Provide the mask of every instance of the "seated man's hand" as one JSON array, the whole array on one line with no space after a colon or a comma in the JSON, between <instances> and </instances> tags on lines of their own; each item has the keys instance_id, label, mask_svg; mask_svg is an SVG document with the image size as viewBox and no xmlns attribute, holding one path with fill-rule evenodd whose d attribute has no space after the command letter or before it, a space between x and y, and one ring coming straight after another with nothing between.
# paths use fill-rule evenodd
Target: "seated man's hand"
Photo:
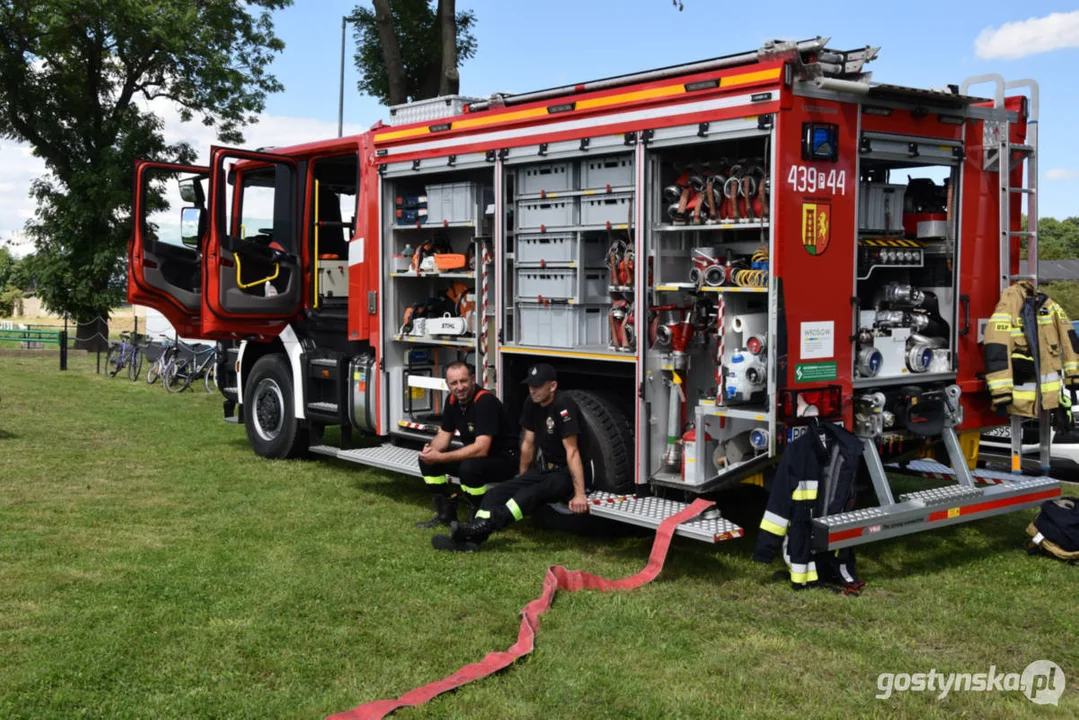
<instances>
[{"instance_id":1,"label":"seated man's hand","mask_svg":"<svg viewBox=\"0 0 1079 720\"><path fill-rule=\"evenodd\" d=\"M571 511L578 514L588 512L588 502L585 495L575 495L570 501L568 506Z\"/></svg>"},{"instance_id":2,"label":"seated man's hand","mask_svg":"<svg viewBox=\"0 0 1079 720\"><path fill-rule=\"evenodd\" d=\"M420 457L424 462L431 463L437 463L441 461L443 454L442 452L431 448L430 444L426 444L420 453Z\"/></svg>"}]
</instances>

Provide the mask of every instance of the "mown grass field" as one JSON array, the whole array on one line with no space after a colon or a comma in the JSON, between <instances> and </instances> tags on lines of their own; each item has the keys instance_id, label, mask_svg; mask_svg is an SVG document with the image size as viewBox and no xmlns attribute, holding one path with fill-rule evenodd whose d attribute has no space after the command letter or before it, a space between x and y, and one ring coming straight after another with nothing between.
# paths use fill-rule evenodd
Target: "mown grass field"
<instances>
[{"instance_id":1,"label":"mown grass field","mask_svg":"<svg viewBox=\"0 0 1079 720\"><path fill-rule=\"evenodd\" d=\"M434 681L515 641L521 608L538 594L546 566L558 564L616 579L640 571L651 547L650 537L584 538L522 524L490 541L481 553L454 556L430 550L431 531L412 527L430 514L428 497L416 480L325 461L266 462L250 453L242 427L221 423L219 399L200 390L181 394L93 374L93 357L72 353L71 372L57 373L54 357L0 354L0 718L319 718ZM867 588L853 599L821 590L798 593L750 558L756 534L714 547L676 537L664 571L654 583L626 594L561 594L543 621L534 653L505 672L393 716L404 718L491 718L946 717L1079 717L1079 654L1076 647L1078 568L1027 556L1022 546L1032 511L866 547L858 557ZM896 693L886 701L874 699L880 672L1019 672L1039 658L1062 666L1069 686L1059 706L1034 706L1020 692ZM750 520L761 505L732 513Z\"/></svg>"}]
</instances>

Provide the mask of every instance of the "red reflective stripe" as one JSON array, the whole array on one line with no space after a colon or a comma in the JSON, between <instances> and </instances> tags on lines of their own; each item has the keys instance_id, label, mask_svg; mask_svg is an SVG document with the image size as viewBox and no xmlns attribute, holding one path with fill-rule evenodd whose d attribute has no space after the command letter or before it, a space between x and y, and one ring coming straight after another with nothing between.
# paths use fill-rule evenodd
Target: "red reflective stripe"
<instances>
[{"instance_id":1,"label":"red reflective stripe","mask_svg":"<svg viewBox=\"0 0 1079 720\"><path fill-rule=\"evenodd\" d=\"M833 543L855 538L861 536L865 528L861 527L829 534L829 543Z\"/></svg>"},{"instance_id":2,"label":"red reflective stripe","mask_svg":"<svg viewBox=\"0 0 1079 720\"><path fill-rule=\"evenodd\" d=\"M965 516L1000 508L1034 501L1054 498L1060 496L1059 488L1015 497L989 501L959 508L959 516ZM928 522L931 522L948 519L948 509L941 511L937 511L930 514Z\"/></svg>"},{"instance_id":3,"label":"red reflective stripe","mask_svg":"<svg viewBox=\"0 0 1079 720\"><path fill-rule=\"evenodd\" d=\"M561 589L566 591L593 590L605 591L634 589L652 581L661 571L674 531L678 525L698 515L713 505L712 501L698 498L685 509L663 521L657 530L655 539L646 568L634 576L612 581L579 570L568 570L560 566L549 566L544 582L541 596L527 604L521 611L522 619L517 642L506 651L489 653L482 661L466 666L444 679L413 690L396 699L387 699L370 702L348 711L329 716L328 720L379 720L400 707L415 706L425 703L438 695L508 667L517 659L532 651L540 616L548 610L556 592Z\"/></svg>"}]
</instances>

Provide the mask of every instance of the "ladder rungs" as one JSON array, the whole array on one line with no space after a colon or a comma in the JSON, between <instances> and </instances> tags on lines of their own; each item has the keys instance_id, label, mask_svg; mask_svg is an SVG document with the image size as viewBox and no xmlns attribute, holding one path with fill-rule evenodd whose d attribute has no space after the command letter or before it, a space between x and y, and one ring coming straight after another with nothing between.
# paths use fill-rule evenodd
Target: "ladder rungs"
<instances>
[{"instance_id":1,"label":"ladder rungs","mask_svg":"<svg viewBox=\"0 0 1079 720\"><path fill-rule=\"evenodd\" d=\"M1030 237L1038 235L1036 232L1028 231L1009 231L1008 235L1015 236Z\"/></svg>"},{"instance_id":2,"label":"ladder rungs","mask_svg":"<svg viewBox=\"0 0 1079 720\"><path fill-rule=\"evenodd\" d=\"M1032 194L1036 193L1036 188L1009 188L1009 192L1015 193Z\"/></svg>"},{"instance_id":3,"label":"ladder rungs","mask_svg":"<svg viewBox=\"0 0 1079 720\"><path fill-rule=\"evenodd\" d=\"M1031 274L1013 274L1009 275L1009 279L1013 281L1020 280L1028 280L1033 282L1037 282L1037 275Z\"/></svg>"},{"instance_id":4,"label":"ladder rungs","mask_svg":"<svg viewBox=\"0 0 1079 720\"><path fill-rule=\"evenodd\" d=\"M1034 151L1033 146L1025 144L1009 144L1009 149L1020 151L1026 153L1033 153Z\"/></svg>"}]
</instances>

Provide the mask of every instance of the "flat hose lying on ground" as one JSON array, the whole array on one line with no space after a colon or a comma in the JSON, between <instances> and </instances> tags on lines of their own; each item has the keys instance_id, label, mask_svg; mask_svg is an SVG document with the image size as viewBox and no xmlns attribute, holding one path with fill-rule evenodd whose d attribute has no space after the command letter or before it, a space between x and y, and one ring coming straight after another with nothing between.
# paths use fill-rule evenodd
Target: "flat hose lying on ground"
<instances>
[{"instance_id":1,"label":"flat hose lying on ground","mask_svg":"<svg viewBox=\"0 0 1079 720\"><path fill-rule=\"evenodd\" d=\"M506 651L489 653L482 661L465 666L446 678L412 690L397 698L368 702L351 710L329 716L327 720L379 720L399 708L421 705L439 695L504 669L520 658L532 651L541 616L549 609L557 591L599 590L604 592L616 590L630 590L652 582L662 569L673 534L678 525L695 517L713 505L712 501L698 499L678 513L664 520L657 529L655 540L646 567L636 575L613 581L578 570L568 570L560 566L550 566L545 577L541 595L526 605L521 612L522 618L517 642Z\"/></svg>"}]
</instances>

